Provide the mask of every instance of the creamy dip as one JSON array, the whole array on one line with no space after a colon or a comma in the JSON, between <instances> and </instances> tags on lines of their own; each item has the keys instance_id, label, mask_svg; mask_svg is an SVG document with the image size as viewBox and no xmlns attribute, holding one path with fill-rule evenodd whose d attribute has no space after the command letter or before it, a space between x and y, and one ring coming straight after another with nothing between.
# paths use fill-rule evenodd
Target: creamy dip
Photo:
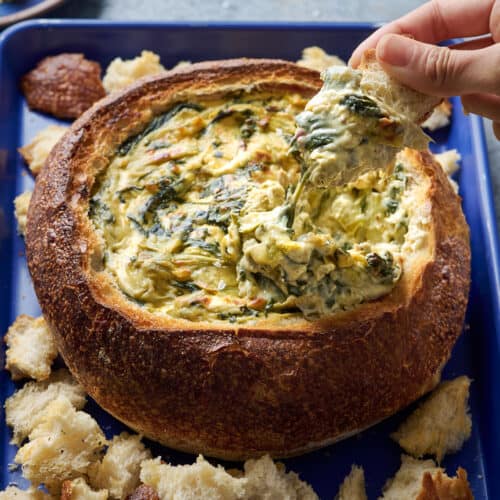
<instances>
[{"instance_id":1,"label":"creamy dip","mask_svg":"<svg viewBox=\"0 0 500 500\"><path fill-rule=\"evenodd\" d=\"M296 130L295 120L306 104L306 99L295 94L239 93L220 100L205 100L177 103L167 112L154 118L144 131L122 143L108 168L96 179L90 202L89 216L102 242L104 268L125 296L150 312L198 321L226 321L242 324L267 315L271 318L298 317L314 318L352 307L390 292L402 274L402 249L411 219L411 192L406 165L400 161L392 173L371 172L342 187L319 188L308 183L305 189L300 162L289 150Z\"/></svg>"}]
</instances>

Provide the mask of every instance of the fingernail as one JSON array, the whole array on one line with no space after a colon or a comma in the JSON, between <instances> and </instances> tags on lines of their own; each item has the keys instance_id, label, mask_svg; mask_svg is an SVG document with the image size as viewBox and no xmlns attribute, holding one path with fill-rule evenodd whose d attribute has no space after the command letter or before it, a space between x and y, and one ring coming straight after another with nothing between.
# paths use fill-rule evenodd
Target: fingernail
<instances>
[{"instance_id":1,"label":"fingernail","mask_svg":"<svg viewBox=\"0 0 500 500\"><path fill-rule=\"evenodd\" d=\"M394 66L403 67L408 66L412 58L414 45L410 38L404 36L394 35L386 35L378 42L376 49L376 55L379 60L387 64Z\"/></svg>"}]
</instances>

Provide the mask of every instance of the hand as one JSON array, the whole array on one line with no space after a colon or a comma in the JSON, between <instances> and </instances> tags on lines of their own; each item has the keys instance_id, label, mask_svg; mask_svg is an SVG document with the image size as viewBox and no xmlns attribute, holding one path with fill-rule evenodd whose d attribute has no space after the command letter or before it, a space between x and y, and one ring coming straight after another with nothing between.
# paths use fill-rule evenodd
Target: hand
<instances>
[{"instance_id":1,"label":"hand","mask_svg":"<svg viewBox=\"0 0 500 500\"><path fill-rule=\"evenodd\" d=\"M349 64L355 67L359 64L362 54L366 49L375 48L377 59L388 73L407 85L424 93L446 97L453 95L460 95L465 111L481 115L492 120L494 133L500 140L500 0L432 0L399 19L386 25L371 35L354 51ZM456 37L475 37L479 38L449 47L440 47L433 44Z\"/></svg>"}]
</instances>

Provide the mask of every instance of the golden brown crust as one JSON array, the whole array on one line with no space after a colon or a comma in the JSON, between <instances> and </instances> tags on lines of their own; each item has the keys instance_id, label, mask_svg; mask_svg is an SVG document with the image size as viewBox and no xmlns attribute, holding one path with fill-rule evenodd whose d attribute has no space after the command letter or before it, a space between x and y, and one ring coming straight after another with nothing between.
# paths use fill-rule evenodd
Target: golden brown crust
<instances>
[{"instance_id":1,"label":"golden brown crust","mask_svg":"<svg viewBox=\"0 0 500 500\"><path fill-rule=\"evenodd\" d=\"M457 471L457 476L452 478L449 477L440 470L433 476L427 471L422 478L422 488L416 500L474 500L474 498L467 479L467 473L464 469L459 467Z\"/></svg>"},{"instance_id":2,"label":"golden brown crust","mask_svg":"<svg viewBox=\"0 0 500 500\"><path fill-rule=\"evenodd\" d=\"M219 95L252 87L299 92L309 97L322 86L318 73L280 60L233 60L197 64L150 78L118 94L107 97L82 116L53 151L37 181L28 221L27 257L35 289L47 321L54 327L61 353L76 378L104 408L140 432L174 448L231 459L258 457L266 453L276 457L293 455L317 448L368 426L394 413L433 387L461 329L467 301L469 278L469 253L468 230L457 198L444 174L430 154L407 151L407 156L429 180L428 200L423 202L429 209L431 221L430 246L434 245L433 256L410 269L392 293L384 298L315 322L300 321L279 325L261 320L252 326L216 325L155 316L124 299L108 280L92 266L96 240L87 217L89 195L96 172L105 167L119 144L145 126L153 115L167 110L173 102L199 95Z\"/></svg>"},{"instance_id":3,"label":"golden brown crust","mask_svg":"<svg viewBox=\"0 0 500 500\"><path fill-rule=\"evenodd\" d=\"M30 108L51 114L57 117L70 119L77 118L95 102L103 97L106 93L101 81L101 68L98 63L85 59L82 54L63 53L53 57L47 57L40 61L37 66L23 77L21 81L21 86Z\"/></svg>"}]
</instances>

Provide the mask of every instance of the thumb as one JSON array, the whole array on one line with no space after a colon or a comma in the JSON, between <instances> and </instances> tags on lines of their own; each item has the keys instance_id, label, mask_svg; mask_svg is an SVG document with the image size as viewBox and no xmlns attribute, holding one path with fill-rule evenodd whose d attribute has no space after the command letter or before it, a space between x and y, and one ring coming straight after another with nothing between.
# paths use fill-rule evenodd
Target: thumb
<instances>
[{"instance_id":1,"label":"thumb","mask_svg":"<svg viewBox=\"0 0 500 500\"><path fill-rule=\"evenodd\" d=\"M495 45L479 50L453 50L447 47L441 47L416 41L403 36L390 34L383 37L377 45L376 52L377 58L385 70L393 77L410 87L427 94L442 96L461 95L474 92L485 92L500 94L500 45Z\"/></svg>"}]
</instances>

